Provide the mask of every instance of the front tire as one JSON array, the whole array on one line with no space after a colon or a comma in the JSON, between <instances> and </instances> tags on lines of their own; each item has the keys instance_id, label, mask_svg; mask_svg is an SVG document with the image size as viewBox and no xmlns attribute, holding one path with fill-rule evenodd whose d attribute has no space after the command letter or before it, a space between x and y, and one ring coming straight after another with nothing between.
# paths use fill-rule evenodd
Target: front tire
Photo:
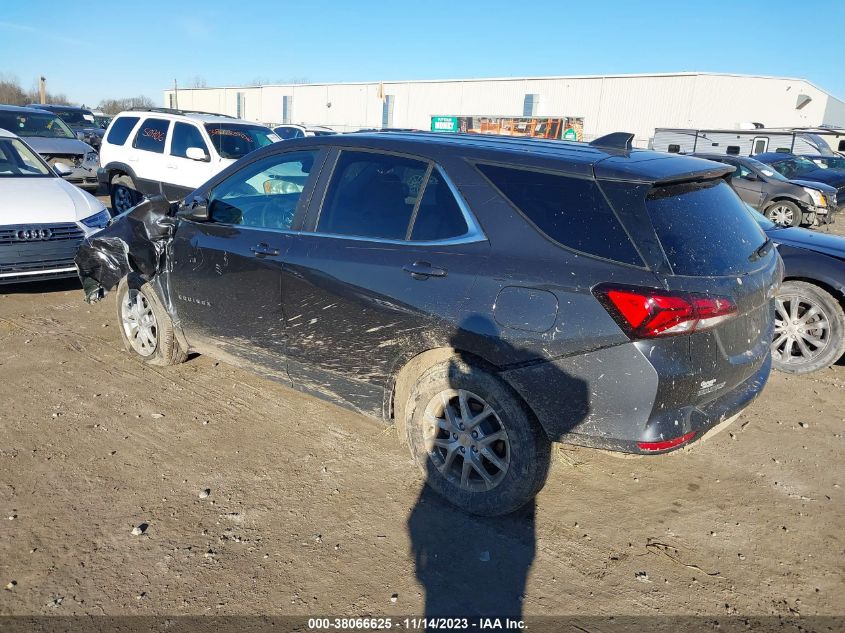
<instances>
[{"instance_id":1,"label":"front tire","mask_svg":"<svg viewBox=\"0 0 845 633\"><path fill-rule=\"evenodd\" d=\"M772 348L773 366L779 371L795 374L810 373L830 366L845 354L845 312L836 298L820 287L806 282L796 281L787 281L781 287L776 297L775 333Z\"/></svg>"},{"instance_id":2,"label":"front tire","mask_svg":"<svg viewBox=\"0 0 845 633\"><path fill-rule=\"evenodd\" d=\"M802 224L803 212L799 206L793 202L786 200L780 200L773 203L766 208L765 214L767 218L779 226L786 227L798 227Z\"/></svg>"},{"instance_id":3,"label":"front tire","mask_svg":"<svg viewBox=\"0 0 845 633\"><path fill-rule=\"evenodd\" d=\"M149 365L164 366L179 364L186 360L187 354L182 348L176 337L172 321L151 284L145 282L137 275L129 275L121 280L116 293L117 305L117 315L122 340L127 351L135 358Z\"/></svg>"},{"instance_id":4,"label":"front tire","mask_svg":"<svg viewBox=\"0 0 845 633\"><path fill-rule=\"evenodd\" d=\"M124 213L139 203L142 197L138 191L135 184L131 178L124 174L112 177L109 187L112 213L113 217Z\"/></svg>"},{"instance_id":5,"label":"front tire","mask_svg":"<svg viewBox=\"0 0 845 633\"><path fill-rule=\"evenodd\" d=\"M544 484L550 463L551 443L519 397L493 375L456 357L449 361L433 366L423 373L412 388L406 408L406 425L410 447L417 464L427 476L427 484L451 503L471 513L489 516L503 515L514 511L533 499Z\"/></svg>"}]
</instances>

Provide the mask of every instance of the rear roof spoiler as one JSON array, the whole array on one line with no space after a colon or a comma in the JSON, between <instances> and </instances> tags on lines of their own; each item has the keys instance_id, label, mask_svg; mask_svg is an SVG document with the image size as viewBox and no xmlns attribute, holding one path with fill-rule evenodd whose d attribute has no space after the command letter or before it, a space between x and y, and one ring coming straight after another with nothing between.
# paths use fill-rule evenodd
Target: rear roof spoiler
<instances>
[{"instance_id":1,"label":"rear roof spoiler","mask_svg":"<svg viewBox=\"0 0 845 633\"><path fill-rule=\"evenodd\" d=\"M597 148L606 149L613 149L627 151L633 149L633 144L634 134L625 132L615 132L600 137L590 142L589 145Z\"/></svg>"}]
</instances>

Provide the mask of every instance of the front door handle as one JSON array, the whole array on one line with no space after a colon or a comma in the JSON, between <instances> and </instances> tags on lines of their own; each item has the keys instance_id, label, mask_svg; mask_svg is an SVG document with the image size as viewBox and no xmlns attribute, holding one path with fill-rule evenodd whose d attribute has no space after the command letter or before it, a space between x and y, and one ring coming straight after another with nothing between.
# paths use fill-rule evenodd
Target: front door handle
<instances>
[{"instance_id":1,"label":"front door handle","mask_svg":"<svg viewBox=\"0 0 845 633\"><path fill-rule=\"evenodd\" d=\"M438 268L433 266L428 262L422 261L418 261L411 264L405 265L403 268L404 271L409 273L412 277L412 278L421 280L431 277L446 277L447 273L447 269Z\"/></svg>"},{"instance_id":2,"label":"front door handle","mask_svg":"<svg viewBox=\"0 0 845 633\"><path fill-rule=\"evenodd\" d=\"M279 250L272 247L267 244L262 242L255 246L251 247L251 251L253 252L256 257L273 256L279 255Z\"/></svg>"}]
</instances>

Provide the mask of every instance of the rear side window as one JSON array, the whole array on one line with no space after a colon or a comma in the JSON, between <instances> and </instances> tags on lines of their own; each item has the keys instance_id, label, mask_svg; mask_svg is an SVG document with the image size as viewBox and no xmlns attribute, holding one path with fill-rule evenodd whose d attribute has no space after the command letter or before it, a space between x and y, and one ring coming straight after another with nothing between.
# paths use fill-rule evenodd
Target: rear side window
<instances>
[{"instance_id":1,"label":"rear side window","mask_svg":"<svg viewBox=\"0 0 845 633\"><path fill-rule=\"evenodd\" d=\"M689 276L715 276L739 274L753 269L752 259L755 252L766 240L766 236L727 183L721 179L702 183L692 183L653 188L647 197L646 203L654 228L675 274Z\"/></svg>"},{"instance_id":2,"label":"rear side window","mask_svg":"<svg viewBox=\"0 0 845 633\"><path fill-rule=\"evenodd\" d=\"M440 174L433 170L424 189L414 221L411 237L411 241L440 241L465 235L468 231L467 223L451 189Z\"/></svg>"},{"instance_id":3,"label":"rear side window","mask_svg":"<svg viewBox=\"0 0 845 633\"><path fill-rule=\"evenodd\" d=\"M155 119L146 119L141 125L136 135L133 145L137 149L159 153L163 153L169 124L169 120Z\"/></svg>"},{"instance_id":4,"label":"rear side window","mask_svg":"<svg viewBox=\"0 0 845 633\"><path fill-rule=\"evenodd\" d=\"M643 266L641 258L596 184L593 180L576 178L542 172L479 164L478 168L540 232L558 244L585 253L607 259L637 266Z\"/></svg>"},{"instance_id":5,"label":"rear side window","mask_svg":"<svg viewBox=\"0 0 845 633\"><path fill-rule=\"evenodd\" d=\"M123 145L129 136L132 130L139 120L139 117L118 117L113 123L106 139L107 143L115 145Z\"/></svg>"},{"instance_id":6,"label":"rear side window","mask_svg":"<svg viewBox=\"0 0 845 633\"><path fill-rule=\"evenodd\" d=\"M208 150L206 144L200 131L196 126L185 123L177 122L174 126L173 134L171 144L171 155L178 157L187 157L187 149L190 147L195 147L203 150L208 156Z\"/></svg>"},{"instance_id":7,"label":"rear side window","mask_svg":"<svg viewBox=\"0 0 845 633\"><path fill-rule=\"evenodd\" d=\"M362 237L398 240L404 240L428 166L426 162L398 156L365 152L343 151L338 160L324 201L317 228L319 232Z\"/></svg>"}]
</instances>

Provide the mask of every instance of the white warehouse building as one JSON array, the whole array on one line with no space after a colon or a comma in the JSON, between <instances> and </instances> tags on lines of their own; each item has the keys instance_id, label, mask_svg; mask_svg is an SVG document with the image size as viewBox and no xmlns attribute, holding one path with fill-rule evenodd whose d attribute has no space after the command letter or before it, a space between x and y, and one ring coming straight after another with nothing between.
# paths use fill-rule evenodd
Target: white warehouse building
<instances>
[{"instance_id":1,"label":"white warehouse building","mask_svg":"<svg viewBox=\"0 0 845 633\"><path fill-rule=\"evenodd\" d=\"M614 131L634 132L636 146L647 146L657 127L742 129L759 122L767 127L845 127L845 103L804 79L711 73L686 72L674 73L595 76L364 82L273 85L165 90L164 106L225 114L266 124L297 123L328 126L338 131L388 127L432 130L432 117L564 118L578 121L578 137L586 141Z\"/></svg>"}]
</instances>

